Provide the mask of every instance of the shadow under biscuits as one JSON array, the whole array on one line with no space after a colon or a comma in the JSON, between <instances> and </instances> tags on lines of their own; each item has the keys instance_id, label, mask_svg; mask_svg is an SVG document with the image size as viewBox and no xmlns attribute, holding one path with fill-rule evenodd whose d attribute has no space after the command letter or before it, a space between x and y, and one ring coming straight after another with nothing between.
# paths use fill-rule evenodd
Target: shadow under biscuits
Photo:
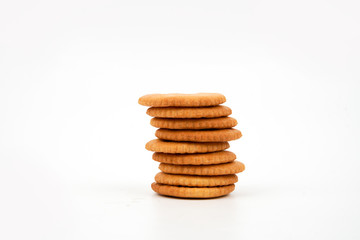
<instances>
[{"instance_id":1,"label":"shadow under biscuits","mask_svg":"<svg viewBox=\"0 0 360 240\"><path fill-rule=\"evenodd\" d=\"M222 196L207 198L193 198L179 197L173 196L163 195L156 193L154 193L153 196L161 198L167 198L172 199L185 200L189 201L190 200L213 200L223 198L227 198L231 196L231 194L224 195Z\"/></svg>"}]
</instances>

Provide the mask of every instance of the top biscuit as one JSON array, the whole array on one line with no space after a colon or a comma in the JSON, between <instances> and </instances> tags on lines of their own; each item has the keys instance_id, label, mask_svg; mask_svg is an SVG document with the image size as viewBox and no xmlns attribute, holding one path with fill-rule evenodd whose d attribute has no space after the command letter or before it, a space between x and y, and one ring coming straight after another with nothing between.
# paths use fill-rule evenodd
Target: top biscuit
<instances>
[{"instance_id":1,"label":"top biscuit","mask_svg":"<svg viewBox=\"0 0 360 240\"><path fill-rule=\"evenodd\" d=\"M145 106L156 107L198 107L213 106L218 105L223 103L227 100L224 95L217 93L199 93L195 94L153 94L145 95L139 98L138 103Z\"/></svg>"}]
</instances>

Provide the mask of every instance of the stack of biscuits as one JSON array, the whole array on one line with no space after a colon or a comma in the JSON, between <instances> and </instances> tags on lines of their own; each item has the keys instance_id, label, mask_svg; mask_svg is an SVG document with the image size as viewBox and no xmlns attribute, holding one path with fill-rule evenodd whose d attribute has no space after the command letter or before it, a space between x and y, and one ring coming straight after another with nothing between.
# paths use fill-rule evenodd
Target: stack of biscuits
<instances>
[{"instance_id":1,"label":"stack of biscuits","mask_svg":"<svg viewBox=\"0 0 360 240\"><path fill-rule=\"evenodd\" d=\"M162 171L155 176L155 182L151 186L154 191L162 195L185 198L211 198L226 195L233 191L238 178L235 174L243 171L245 167L243 163L236 161L236 154L224 150L230 147L228 141L239 139L242 135L240 131L233 128L237 125L237 120L229 116L232 112L230 108L222 105L226 100L224 95L216 93L201 93L199 94L152 94L143 96L139 100L139 104L151 107L147 110L147 114L153 117L150 122L152 126L159 128L155 134L158 139L149 141L146 145L146 149L154 152L153 159L161 163L158 168Z\"/></svg>"}]
</instances>

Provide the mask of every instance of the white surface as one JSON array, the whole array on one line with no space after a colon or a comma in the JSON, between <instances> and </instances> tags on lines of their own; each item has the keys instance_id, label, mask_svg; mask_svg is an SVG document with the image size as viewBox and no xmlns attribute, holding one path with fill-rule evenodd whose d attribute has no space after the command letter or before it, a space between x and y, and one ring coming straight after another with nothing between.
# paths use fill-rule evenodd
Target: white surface
<instances>
[{"instance_id":1,"label":"white surface","mask_svg":"<svg viewBox=\"0 0 360 240\"><path fill-rule=\"evenodd\" d=\"M0 1L0 239L191 239L195 238L210 239L360 239L360 209L359 166L360 122L359 25L359 1L315 1L34 1ZM231 143L231 149L248 168L240 175L236 191L228 197L211 200L183 200L161 197L152 192L150 185L157 171L157 163L151 160L151 153L144 150L144 144L155 137L144 108L136 103L140 95L158 92L219 92L225 94L244 138Z\"/></svg>"}]
</instances>

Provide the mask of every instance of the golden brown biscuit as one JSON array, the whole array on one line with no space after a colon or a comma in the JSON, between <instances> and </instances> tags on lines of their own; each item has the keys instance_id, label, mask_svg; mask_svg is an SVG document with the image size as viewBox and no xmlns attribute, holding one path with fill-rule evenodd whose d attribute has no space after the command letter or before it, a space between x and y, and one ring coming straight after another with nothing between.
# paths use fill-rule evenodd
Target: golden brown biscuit
<instances>
[{"instance_id":1,"label":"golden brown biscuit","mask_svg":"<svg viewBox=\"0 0 360 240\"><path fill-rule=\"evenodd\" d=\"M205 176L183 175L169 174L161 172L155 176L155 180L157 183L170 185L181 186L196 186L200 187L217 186L221 186L233 184L237 182L238 178L235 174L218 176Z\"/></svg>"},{"instance_id":2,"label":"golden brown biscuit","mask_svg":"<svg viewBox=\"0 0 360 240\"><path fill-rule=\"evenodd\" d=\"M159 168L162 171L166 173L176 174L193 175L206 175L210 176L217 175L224 175L235 174L244 171L245 167L244 164L238 161L234 161L234 162L227 163L214 165L204 165L200 166L190 165L175 165L163 163L160 163Z\"/></svg>"},{"instance_id":3,"label":"golden brown biscuit","mask_svg":"<svg viewBox=\"0 0 360 240\"><path fill-rule=\"evenodd\" d=\"M233 184L225 186L213 187L182 187L167 185L157 183L153 182L151 186L154 191L162 195L177 197L184 198L211 198L218 197L226 195L230 193L235 190L235 185Z\"/></svg>"},{"instance_id":4,"label":"golden brown biscuit","mask_svg":"<svg viewBox=\"0 0 360 240\"><path fill-rule=\"evenodd\" d=\"M173 129L223 129L235 127L237 124L237 120L231 117L220 117L218 118L209 118L191 119L157 118L152 118L150 122L151 125L158 128Z\"/></svg>"},{"instance_id":5,"label":"golden brown biscuit","mask_svg":"<svg viewBox=\"0 0 360 240\"><path fill-rule=\"evenodd\" d=\"M153 160L164 163L179 165L207 165L225 163L234 161L236 159L236 155L232 152L228 151L221 151L217 152L208 153L192 154L172 154L156 152L152 155Z\"/></svg>"},{"instance_id":6,"label":"golden brown biscuit","mask_svg":"<svg viewBox=\"0 0 360 240\"><path fill-rule=\"evenodd\" d=\"M179 130L163 129L159 129L155 132L155 136L163 140L177 141L194 142L222 142L235 140L241 138L242 134L239 130L235 129L229 129L207 130Z\"/></svg>"},{"instance_id":7,"label":"golden brown biscuit","mask_svg":"<svg viewBox=\"0 0 360 240\"><path fill-rule=\"evenodd\" d=\"M153 117L164 118L212 118L223 117L231 115L232 111L229 107L223 106L216 106L212 107L201 107L195 108L189 107L183 108L185 107L152 107L148 109L146 113L151 116Z\"/></svg>"},{"instance_id":8,"label":"golden brown biscuit","mask_svg":"<svg viewBox=\"0 0 360 240\"><path fill-rule=\"evenodd\" d=\"M229 143L227 142L223 142L203 143L181 142L176 142L164 141L159 139L155 139L150 141L146 144L145 148L150 151L168 153L201 153L221 151L226 149L230 147Z\"/></svg>"},{"instance_id":9,"label":"golden brown biscuit","mask_svg":"<svg viewBox=\"0 0 360 240\"><path fill-rule=\"evenodd\" d=\"M200 93L196 94L151 94L145 95L139 98L138 103L145 106L160 107L194 107L209 106L213 106L218 105L225 102L226 100L225 96L221 94L217 93Z\"/></svg>"}]
</instances>

